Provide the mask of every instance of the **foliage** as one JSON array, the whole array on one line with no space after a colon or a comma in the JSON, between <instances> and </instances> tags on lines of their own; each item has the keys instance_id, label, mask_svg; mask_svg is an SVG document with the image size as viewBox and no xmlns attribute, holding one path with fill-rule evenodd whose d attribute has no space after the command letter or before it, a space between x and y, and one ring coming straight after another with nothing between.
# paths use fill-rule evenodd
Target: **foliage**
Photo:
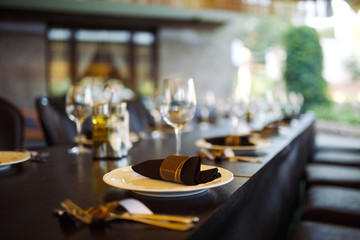
<instances>
[{"instance_id":1,"label":"foliage","mask_svg":"<svg viewBox=\"0 0 360 240\"><path fill-rule=\"evenodd\" d=\"M150 80L144 80L140 82L138 88L137 87L137 92L140 97L144 97L153 95L155 88L154 81Z\"/></svg>"},{"instance_id":2,"label":"foliage","mask_svg":"<svg viewBox=\"0 0 360 240\"><path fill-rule=\"evenodd\" d=\"M319 37L315 29L305 26L300 27L292 27L284 36L284 45L287 56L284 77L288 91L301 92L305 98L304 108L308 109L317 104L324 104L329 103L327 95L327 84L322 75L323 65L323 56L321 47Z\"/></svg>"},{"instance_id":3,"label":"foliage","mask_svg":"<svg viewBox=\"0 0 360 240\"><path fill-rule=\"evenodd\" d=\"M324 27L322 28L318 28L317 30L320 37L321 38L333 38L335 37L334 32L334 27Z\"/></svg>"},{"instance_id":4,"label":"foliage","mask_svg":"<svg viewBox=\"0 0 360 240\"><path fill-rule=\"evenodd\" d=\"M357 108L352 104L348 103L339 105L334 103L335 104L320 105L316 106L312 109L316 115L318 119L327 120L335 122L350 124L360 124L360 116L359 109L355 109Z\"/></svg>"},{"instance_id":5,"label":"foliage","mask_svg":"<svg viewBox=\"0 0 360 240\"><path fill-rule=\"evenodd\" d=\"M269 78L269 77L265 72L257 70L253 77L251 89L252 93L256 95L265 95L266 91L270 89L274 89L276 86L277 82L273 81L273 79Z\"/></svg>"},{"instance_id":6,"label":"foliage","mask_svg":"<svg viewBox=\"0 0 360 240\"><path fill-rule=\"evenodd\" d=\"M64 96L69 88L71 84L71 80L68 78L64 78L62 79L53 79L49 84L49 94L50 96L59 97Z\"/></svg>"},{"instance_id":7,"label":"foliage","mask_svg":"<svg viewBox=\"0 0 360 240\"><path fill-rule=\"evenodd\" d=\"M355 81L359 81L360 79L360 62L357 58L353 57L354 58L350 58L346 61L345 65L351 74L352 76L352 80Z\"/></svg>"},{"instance_id":8,"label":"foliage","mask_svg":"<svg viewBox=\"0 0 360 240\"><path fill-rule=\"evenodd\" d=\"M279 45L281 42L283 33L287 31L291 25L290 25L289 21L285 20L285 19L273 16L256 16L244 15L238 23L238 30L237 35L247 48L256 53L264 54L266 49L271 46Z\"/></svg>"}]
</instances>

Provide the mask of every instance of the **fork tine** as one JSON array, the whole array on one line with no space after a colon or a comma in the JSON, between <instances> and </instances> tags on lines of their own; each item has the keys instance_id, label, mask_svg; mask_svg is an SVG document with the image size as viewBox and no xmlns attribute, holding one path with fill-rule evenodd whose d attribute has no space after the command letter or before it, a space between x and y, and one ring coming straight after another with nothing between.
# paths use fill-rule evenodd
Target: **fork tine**
<instances>
[{"instance_id":1,"label":"fork tine","mask_svg":"<svg viewBox=\"0 0 360 240\"><path fill-rule=\"evenodd\" d=\"M71 212L75 214L75 218L77 216L79 220L81 220L86 223L89 224L92 222L92 218L91 214L88 213L83 209L73 202L71 200L67 199L65 202L65 204L69 207Z\"/></svg>"},{"instance_id":2,"label":"fork tine","mask_svg":"<svg viewBox=\"0 0 360 240\"><path fill-rule=\"evenodd\" d=\"M107 203L97 206L99 207L92 207L85 210L88 213L92 215L93 219L102 219L109 215L118 205L118 202L114 201L112 202Z\"/></svg>"},{"instance_id":3,"label":"fork tine","mask_svg":"<svg viewBox=\"0 0 360 240\"><path fill-rule=\"evenodd\" d=\"M80 213L85 216L89 216L91 215L87 214L85 210L79 206L69 199L66 199L64 202L67 206L75 210L79 213Z\"/></svg>"},{"instance_id":4,"label":"fork tine","mask_svg":"<svg viewBox=\"0 0 360 240\"><path fill-rule=\"evenodd\" d=\"M90 224L92 221L92 216L83 209L77 205L69 199L67 199L62 202L61 201L61 206L69 213L79 220L85 223Z\"/></svg>"}]
</instances>

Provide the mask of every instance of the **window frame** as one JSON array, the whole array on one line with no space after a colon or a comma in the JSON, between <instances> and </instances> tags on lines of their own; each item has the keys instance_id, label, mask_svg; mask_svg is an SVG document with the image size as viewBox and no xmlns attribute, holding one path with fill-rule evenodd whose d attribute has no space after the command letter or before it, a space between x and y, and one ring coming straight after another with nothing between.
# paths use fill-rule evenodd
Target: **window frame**
<instances>
[{"instance_id":1,"label":"window frame","mask_svg":"<svg viewBox=\"0 0 360 240\"><path fill-rule=\"evenodd\" d=\"M129 80L127 83L129 88L136 92L140 80L138 77L136 71L136 45L137 45L134 41L134 34L138 32L148 32L153 34L154 38L153 43L149 45L151 49L150 62L151 60L150 71L150 77L153 82L155 87L157 87L157 85L159 62L158 45L159 47L158 34L158 28L141 28L121 27L117 28L111 27L102 27L98 26L94 27L81 25L75 26L60 24L48 24L46 30L45 34L46 42L46 73L47 91L50 95L50 83L51 85L50 67L52 59L51 47L51 43L53 40L49 39L48 34L51 29L58 28L66 29L70 30L69 47L70 51L69 54L69 58L70 64L69 69L70 79L72 83L80 81L77 76L77 61L78 57L77 52L78 47L77 46L78 42L75 38L76 31L81 30L97 30L101 31L106 30L112 31L110 30L128 31L130 34L130 39L128 44L129 48L129 60L128 64L129 68Z\"/></svg>"}]
</instances>

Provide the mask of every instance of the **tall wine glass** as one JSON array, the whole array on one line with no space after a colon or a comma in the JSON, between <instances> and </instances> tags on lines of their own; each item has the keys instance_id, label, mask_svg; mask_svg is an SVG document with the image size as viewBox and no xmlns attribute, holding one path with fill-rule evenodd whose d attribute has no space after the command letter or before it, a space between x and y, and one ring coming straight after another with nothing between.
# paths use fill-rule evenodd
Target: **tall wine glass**
<instances>
[{"instance_id":1,"label":"tall wine glass","mask_svg":"<svg viewBox=\"0 0 360 240\"><path fill-rule=\"evenodd\" d=\"M244 133L242 132L248 129L241 129L241 127L245 128L245 125L241 125L242 121L246 116L247 111L250 103L250 95L248 91L244 91L240 86L237 86L234 90L232 94L232 112L234 119L233 117L234 134L236 135L240 135Z\"/></svg>"},{"instance_id":2,"label":"tall wine glass","mask_svg":"<svg viewBox=\"0 0 360 240\"><path fill-rule=\"evenodd\" d=\"M194 83L192 78L171 78L163 80L161 87L161 100L160 109L161 115L166 123L172 126L174 129L176 137L176 154L179 155L181 148L181 131L185 124L191 120L194 116L196 109L196 99L195 88Z\"/></svg>"},{"instance_id":3,"label":"tall wine glass","mask_svg":"<svg viewBox=\"0 0 360 240\"><path fill-rule=\"evenodd\" d=\"M89 86L85 86L78 84L73 84L67 93L66 98L66 112L70 120L74 121L76 125L77 135L78 139L76 147L69 149L69 153L77 154L82 153L89 152L90 150L84 147L81 138L82 126L85 120L91 115L92 111L92 104L91 89Z\"/></svg>"}]
</instances>

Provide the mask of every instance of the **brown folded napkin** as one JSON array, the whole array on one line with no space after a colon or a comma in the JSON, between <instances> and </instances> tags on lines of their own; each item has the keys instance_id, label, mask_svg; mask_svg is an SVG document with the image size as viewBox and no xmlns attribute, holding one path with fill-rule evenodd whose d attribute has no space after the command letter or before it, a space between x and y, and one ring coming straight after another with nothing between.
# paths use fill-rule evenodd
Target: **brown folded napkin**
<instances>
[{"instance_id":1,"label":"brown folded napkin","mask_svg":"<svg viewBox=\"0 0 360 240\"><path fill-rule=\"evenodd\" d=\"M253 146L254 144L250 142L250 139L248 135L241 136L235 135L229 135L224 137L219 137L209 138L205 139L205 140L213 145L234 146Z\"/></svg>"},{"instance_id":2,"label":"brown folded napkin","mask_svg":"<svg viewBox=\"0 0 360 240\"><path fill-rule=\"evenodd\" d=\"M136 172L146 177L172 182L188 185L195 185L204 183L209 182L217 178L221 177L221 174L219 173L217 168L213 168L206 170L200 171L201 159L197 156L189 157L191 156L177 155L171 155L164 159L148 160L138 164L132 166L132 169Z\"/></svg>"},{"instance_id":3,"label":"brown folded napkin","mask_svg":"<svg viewBox=\"0 0 360 240\"><path fill-rule=\"evenodd\" d=\"M263 127L263 129L257 131L253 131L251 132L255 134L268 135L279 135L279 125L275 123L270 123Z\"/></svg>"}]
</instances>

